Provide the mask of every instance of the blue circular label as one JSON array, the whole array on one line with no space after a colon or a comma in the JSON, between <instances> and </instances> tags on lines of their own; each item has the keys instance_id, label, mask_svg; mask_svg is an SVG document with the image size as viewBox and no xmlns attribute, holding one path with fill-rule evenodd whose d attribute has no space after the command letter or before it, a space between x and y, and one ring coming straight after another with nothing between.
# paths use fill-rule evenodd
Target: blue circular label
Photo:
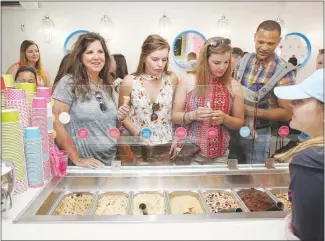
<instances>
[{"instance_id":1,"label":"blue circular label","mask_svg":"<svg viewBox=\"0 0 325 241\"><path fill-rule=\"evenodd\" d=\"M143 128L140 133L141 137L144 139L149 139L151 138L153 133L152 133L151 129L147 128Z\"/></svg>"},{"instance_id":2,"label":"blue circular label","mask_svg":"<svg viewBox=\"0 0 325 241\"><path fill-rule=\"evenodd\" d=\"M240 131L240 135L243 137L248 137L250 134L250 128L246 126L245 126L241 128Z\"/></svg>"}]
</instances>

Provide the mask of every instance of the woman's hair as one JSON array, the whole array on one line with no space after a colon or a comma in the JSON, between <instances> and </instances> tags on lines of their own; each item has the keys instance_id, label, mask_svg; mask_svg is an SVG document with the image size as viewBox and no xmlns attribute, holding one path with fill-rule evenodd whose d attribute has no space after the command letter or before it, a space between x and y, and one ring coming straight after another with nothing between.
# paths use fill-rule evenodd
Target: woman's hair
<instances>
[{"instance_id":1,"label":"woman's hair","mask_svg":"<svg viewBox=\"0 0 325 241\"><path fill-rule=\"evenodd\" d=\"M213 37L208 39L202 47L200 52L194 72L196 76L196 86L195 88L197 96L202 96L206 93L208 84L209 82L210 74L208 61L209 57L213 54L223 54L229 52L231 53L232 49L230 45L222 42L225 38L219 37ZM231 73L231 60L227 69L221 79L226 86L231 87L231 82L232 78ZM214 47L216 41L221 42L218 46Z\"/></svg>"},{"instance_id":2,"label":"woman's hair","mask_svg":"<svg viewBox=\"0 0 325 241\"><path fill-rule=\"evenodd\" d=\"M275 155L274 158L280 161L281 162L287 162L291 161L291 160L295 154L305 150L306 149L312 147L324 147L324 137L322 132L322 135L307 140L299 144L295 147L284 153L280 153ZM324 107L324 103L320 101L317 102L322 106L322 110Z\"/></svg>"},{"instance_id":3,"label":"woman's hair","mask_svg":"<svg viewBox=\"0 0 325 241\"><path fill-rule=\"evenodd\" d=\"M195 52L189 52L191 53L187 54L187 59L188 61L193 60L197 60L197 56Z\"/></svg>"},{"instance_id":4,"label":"woman's hair","mask_svg":"<svg viewBox=\"0 0 325 241\"><path fill-rule=\"evenodd\" d=\"M31 72L33 74L35 78L35 82L37 82L37 73L36 69L30 66L20 66L17 71L15 77L15 81L16 81L20 73L25 72Z\"/></svg>"},{"instance_id":5,"label":"woman's hair","mask_svg":"<svg viewBox=\"0 0 325 241\"><path fill-rule=\"evenodd\" d=\"M168 43L165 39L158 35L149 35L143 43L141 48L141 52L139 61L138 66L136 72L132 75L138 76L144 73L145 67L145 61L149 54L156 51L165 49L167 48L169 54L170 48L170 47ZM171 73L168 71L169 59L168 57L167 62L167 63L163 71L164 72L168 75Z\"/></svg>"},{"instance_id":6,"label":"woman's hair","mask_svg":"<svg viewBox=\"0 0 325 241\"><path fill-rule=\"evenodd\" d=\"M238 47L234 47L233 49L232 47L232 56L237 57L241 57L241 59L244 55L244 53L242 49Z\"/></svg>"},{"instance_id":7,"label":"woman's hair","mask_svg":"<svg viewBox=\"0 0 325 241\"><path fill-rule=\"evenodd\" d=\"M273 157L276 159L280 161L281 162L287 162L291 161L291 160L295 154L304 150L311 147L324 147L324 136L320 136L318 137L312 138L305 141L299 144L295 147L284 153L277 154Z\"/></svg>"},{"instance_id":8,"label":"woman's hair","mask_svg":"<svg viewBox=\"0 0 325 241\"><path fill-rule=\"evenodd\" d=\"M125 57L121 54L115 54L111 56L113 56L116 63L116 69L115 73L113 73L115 78L119 78L124 79L125 76L129 74L128 73L127 65Z\"/></svg>"},{"instance_id":9,"label":"woman's hair","mask_svg":"<svg viewBox=\"0 0 325 241\"><path fill-rule=\"evenodd\" d=\"M52 92L54 92L54 91L56 87L56 86L61 78L67 73L68 59L70 55L70 53L69 53L65 55L61 61L61 63L60 63L58 71L53 83Z\"/></svg>"},{"instance_id":10,"label":"woman's hair","mask_svg":"<svg viewBox=\"0 0 325 241\"><path fill-rule=\"evenodd\" d=\"M20 50L20 65L25 66L29 65L28 64L28 61L26 56L26 52L28 48L32 45L35 45L37 48L39 52L39 58L35 65L35 67L39 76L43 79L45 86L50 86L50 79L49 81L47 74L46 76L42 68L41 57L41 56L38 45L34 42L31 40L25 40L21 43Z\"/></svg>"},{"instance_id":11,"label":"woman's hair","mask_svg":"<svg viewBox=\"0 0 325 241\"><path fill-rule=\"evenodd\" d=\"M82 56L85 51L89 45L95 41L99 41L101 43L103 50L105 54L105 62L104 66L100 72L99 77L103 80L103 84L105 87L105 89L110 96L112 96L112 92L113 78L109 72L111 61L110 55L105 42L104 38L96 33L91 32L80 35L74 45L71 51L68 59L67 74L71 74L73 80L72 93L76 96L80 96L81 100L90 99L89 93L90 91L89 77L87 73L86 68L82 62Z\"/></svg>"}]
</instances>

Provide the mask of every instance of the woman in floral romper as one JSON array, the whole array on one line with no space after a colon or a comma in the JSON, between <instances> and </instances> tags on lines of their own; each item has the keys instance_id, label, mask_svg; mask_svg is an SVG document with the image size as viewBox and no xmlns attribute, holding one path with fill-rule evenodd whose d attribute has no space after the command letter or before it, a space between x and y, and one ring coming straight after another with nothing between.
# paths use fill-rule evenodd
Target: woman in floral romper
<instances>
[{"instance_id":1,"label":"woman in floral romper","mask_svg":"<svg viewBox=\"0 0 325 241\"><path fill-rule=\"evenodd\" d=\"M131 75L126 76L121 85L119 97L119 105L123 105L125 96L130 96L130 108L129 117L122 123L131 136L140 136L141 131L145 128L149 128L153 133L150 139L141 138L143 144L154 146L157 145L171 143L173 139L171 116L173 101L173 93L178 83L178 79L176 75L168 70L169 56L170 47L167 41L158 35L149 35L143 43L139 63L136 72Z\"/></svg>"}]
</instances>

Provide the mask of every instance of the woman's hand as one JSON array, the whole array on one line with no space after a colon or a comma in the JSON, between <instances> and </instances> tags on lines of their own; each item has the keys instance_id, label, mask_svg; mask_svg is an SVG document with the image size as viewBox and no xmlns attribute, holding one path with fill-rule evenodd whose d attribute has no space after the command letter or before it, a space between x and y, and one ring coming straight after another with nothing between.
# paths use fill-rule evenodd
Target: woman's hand
<instances>
[{"instance_id":1,"label":"woman's hand","mask_svg":"<svg viewBox=\"0 0 325 241\"><path fill-rule=\"evenodd\" d=\"M97 168L104 167L104 164L98 160L94 158L82 158L78 160L75 164L76 166L88 168Z\"/></svg>"},{"instance_id":2,"label":"woman's hand","mask_svg":"<svg viewBox=\"0 0 325 241\"><path fill-rule=\"evenodd\" d=\"M212 111L211 108L207 107L198 107L196 110L190 113L189 114L194 118L191 118L191 120L204 121L206 121L210 119L212 115Z\"/></svg>"},{"instance_id":3,"label":"woman's hand","mask_svg":"<svg viewBox=\"0 0 325 241\"><path fill-rule=\"evenodd\" d=\"M211 118L214 123L218 125L224 124L225 121L228 115L223 112L224 111L218 110L214 110L216 111L213 111L211 116L213 117Z\"/></svg>"},{"instance_id":4,"label":"woman's hand","mask_svg":"<svg viewBox=\"0 0 325 241\"><path fill-rule=\"evenodd\" d=\"M171 159L174 159L177 154L177 146L178 142L177 138L174 138L172 143L171 148L169 153L171 157Z\"/></svg>"},{"instance_id":5,"label":"woman's hand","mask_svg":"<svg viewBox=\"0 0 325 241\"><path fill-rule=\"evenodd\" d=\"M122 122L127 116L129 112L130 108L128 105L124 104L120 106L118 110L117 117L119 122Z\"/></svg>"},{"instance_id":6,"label":"woman's hand","mask_svg":"<svg viewBox=\"0 0 325 241\"><path fill-rule=\"evenodd\" d=\"M151 139L146 139L142 137L140 137L140 143L145 146L150 146L152 144L150 140Z\"/></svg>"}]
</instances>

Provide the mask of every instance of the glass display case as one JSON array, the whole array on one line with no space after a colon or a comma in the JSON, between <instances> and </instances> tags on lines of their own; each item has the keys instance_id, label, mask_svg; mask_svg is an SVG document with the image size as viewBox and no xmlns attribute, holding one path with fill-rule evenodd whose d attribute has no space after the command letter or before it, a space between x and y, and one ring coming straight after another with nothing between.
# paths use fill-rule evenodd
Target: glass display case
<instances>
[{"instance_id":1,"label":"glass display case","mask_svg":"<svg viewBox=\"0 0 325 241\"><path fill-rule=\"evenodd\" d=\"M16 223L43 222L161 222L253 218L281 218L286 216L291 209L286 194L289 182L288 164L282 163L271 157L274 152L282 147L292 138L297 138L297 133L291 133L287 125L270 123L258 127L260 135L255 135L256 126L251 126L249 122L239 129L231 129L227 125L210 120L204 122L195 120L190 124L177 124L170 120L164 124L152 120L136 127L138 133L131 135L123 121L103 125L88 120L98 112L104 112L100 100L96 105L97 110L85 109L83 113L77 113L79 107L69 112L54 113L54 129L47 136L41 132L36 136L32 135L33 129L26 128L25 139L28 181L35 180L30 178L36 164L32 158L35 153L28 151L30 146L43 145L45 135L50 145L45 155L39 147L38 154L43 153L42 158L48 160L47 171L43 170L49 180L38 195L33 199L14 221ZM62 141L62 133L62 126L75 145L80 158L90 158L92 152L96 154L95 158L101 161L106 166L93 169L75 166L77 159ZM153 104L151 112L146 115L163 119L161 106L156 108ZM218 105L207 102L204 106L218 112ZM44 99L44 117L45 122L46 104ZM130 111L129 116L137 114ZM17 136L21 134L17 127ZM134 111L138 106L133 106ZM182 116L187 118L186 113Z\"/></svg>"},{"instance_id":2,"label":"glass display case","mask_svg":"<svg viewBox=\"0 0 325 241\"><path fill-rule=\"evenodd\" d=\"M69 166L67 176L60 178L55 176L15 219L13 223L18 223L95 222L107 222L111 223L120 222L130 223L135 222L173 222L208 221L221 219L282 218L289 213L290 207L285 196L278 196L287 193L289 181L288 168L286 164L277 164L269 167L252 167L248 165L217 166L178 167L180 166L146 167L118 166L93 170Z\"/></svg>"}]
</instances>

